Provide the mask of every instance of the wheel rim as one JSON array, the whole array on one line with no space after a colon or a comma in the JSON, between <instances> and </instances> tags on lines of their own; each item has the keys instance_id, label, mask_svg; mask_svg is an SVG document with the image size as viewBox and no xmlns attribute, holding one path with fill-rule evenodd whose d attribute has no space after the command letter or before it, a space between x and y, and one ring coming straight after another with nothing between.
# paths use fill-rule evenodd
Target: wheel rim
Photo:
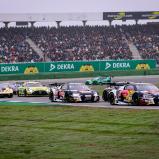
<instances>
[{"instance_id":1,"label":"wheel rim","mask_svg":"<svg viewBox=\"0 0 159 159\"><path fill-rule=\"evenodd\" d=\"M24 92L24 96L27 96L27 93L25 89Z\"/></svg>"},{"instance_id":2,"label":"wheel rim","mask_svg":"<svg viewBox=\"0 0 159 159\"><path fill-rule=\"evenodd\" d=\"M52 94L51 100L53 103L54 99L54 94Z\"/></svg>"},{"instance_id":3,"label":"wheel rim","mask_svg":"<svg viewBox=\"0 0 159 159\"><path fill-rule=\"evenodd\" d=\"M133 104L135 105L139 105L139 100L137 96L134 96L133 99Z\"/></svg>"},{"instance_id":4,"label":"wheel rim","mask_svg":"<svg viewBox=\"0 0 159 159\"><path fill-rule=\"evenodd\" d=\"M115 100L113 95L111 95L110 98L110 104L114 105L115 104Z\"/></svg>"},{"instance_id":5,"label":"wheel rim","mask_svg":"<svg viewBox=\"0 0 159 159\"><path fill-rule=\"evenodd\" d=\"M53 92L50 92L49 97L50 101L53 102L54 101L54 97Z\"/></svg>"},{"instance_id":6,"label":"wheel rim","mask_svg":"<svg viewBox=\"0 0 159 159\"><path fill-rule=\"evenodd\" d=\"M107 94L107 92L103 92L103 99L104 101L108 101Z\"/></svg>"}]
</instances>

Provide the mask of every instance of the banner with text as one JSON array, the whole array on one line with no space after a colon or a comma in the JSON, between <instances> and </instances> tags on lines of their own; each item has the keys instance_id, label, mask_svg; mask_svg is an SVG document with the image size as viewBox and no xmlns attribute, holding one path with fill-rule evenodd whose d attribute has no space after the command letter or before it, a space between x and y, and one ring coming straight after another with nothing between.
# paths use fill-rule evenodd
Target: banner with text
<instances>
[{"instance_id":1,"label":"banner with text","mask_svg":"<svg viewBox=\"0 0 159 159\"><path fill-rule=\"evenodd\" d=\"M154 60L123 60L119 61L113 60L115 61L101 61L100 64L100 70L110 71L111 70L148 70L154 68L156 68L156 61Z\"/></svg>"},{"instance_id":2,"label":"banner with text","mask_svg":"<svg viewBox=\"0 0 159 159\"><path fill-rule=\"evenodd\" d=\"M6 64L0 64L0 74L23 74L27 75L28 74L32 74L58 72L87 72L100 71L127 70L146 70L156 68L156 61L154 60L112 60L110 61L82 61L62 62L58 62L38 63L26 63Z\"/></svg>"}]
</instances>

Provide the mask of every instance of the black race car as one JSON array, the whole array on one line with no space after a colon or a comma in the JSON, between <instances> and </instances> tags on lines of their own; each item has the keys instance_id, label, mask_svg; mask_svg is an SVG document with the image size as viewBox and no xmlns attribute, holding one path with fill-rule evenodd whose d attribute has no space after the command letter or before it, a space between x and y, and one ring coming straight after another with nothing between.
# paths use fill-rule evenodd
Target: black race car
<instances>
[{"instance_id":1,"label":"black race car","mask_svg":"<svg viewBox=\"0 0 159 159\"><path fill-rule=\"evenodd\" d=\"M82 83L65 83L67 84L57 85L52 85L52 87L50 89L49 99L53 102L53 101L57 101L72 102L84 102L89 101L94 102L98 102L100 98L98 92L94 90L91 90L89 87Z\"/></svg>"}]
</instances>

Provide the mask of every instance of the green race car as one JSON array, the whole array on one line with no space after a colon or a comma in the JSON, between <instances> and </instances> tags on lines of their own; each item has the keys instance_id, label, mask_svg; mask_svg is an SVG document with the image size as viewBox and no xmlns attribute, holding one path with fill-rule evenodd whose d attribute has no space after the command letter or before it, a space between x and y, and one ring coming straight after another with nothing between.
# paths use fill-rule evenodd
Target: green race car
<instances>
[{"instance_id":1,"label":"green race car","mask_svg":"<svg viewBox=\"0 0 159 159\"><path fill-rule=\"evenodd\" d=\"M111 83L111 77L110 76L104 77L99 76L99 77L94 78L86 81L85 84L88 85L102 85L106 84Z\"/></svg>"},{"instance_id":2,"label":"green race car","mask_svg":"<svg viewBox=\"0 0 159 159\"><path fill-rule=\"evenodd\" d=\"M24 84L18 88L18 90L17 95L20 96L45 96L49 95L50 89L48 87L44 86L39 82L24 82Z\"/></svg>"}]
</instances>

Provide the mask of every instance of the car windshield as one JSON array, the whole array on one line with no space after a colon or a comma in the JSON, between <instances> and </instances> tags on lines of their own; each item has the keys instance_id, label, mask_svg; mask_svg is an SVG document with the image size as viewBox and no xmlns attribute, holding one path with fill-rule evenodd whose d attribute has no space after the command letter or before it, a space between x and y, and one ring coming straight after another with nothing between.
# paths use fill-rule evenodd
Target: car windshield
<instances>
[{"instance_id":1,"label":"car windshield","mask_svg":"<svg viewBox=\"0 0 159 159\"><path fill-rule=\"evenodd\" d=\"M140 91L159 91L158 87L152 84L139 84L137 85L136 86L137 90Z\"/></svg>"},{"instance_id":2,"label":"car windshield","mask_svg":"<svg viewBox=\"0 0 159 159\"><path fill-rule=\"evenodd\" d=\"M17 82L15 83L16 87L19 87L23 85L25 83L23 82Z\"/></svg>"},{"instance_id":3,"label":"car windshield","mask_svg":"<svg viewBox=\"0 0 159 159\"><path fill-rule=\"evenodd\" d=\"M29 87L42 87L42 84L40 83L27 83L26 86Z\"/></svg>"},{"instance_id":4,"label":"car windshield","mask_svg":"<svg viewBox=\"0 0 159 159\"><path fill-rule=\"evenodd\" d=\"M0 88L4 88L9 87L9 84L7 83L1 83L0 86Z\"/></svg>"},{"instance_id":5,"label":"car windshield","mask_svg":"<svg viewBox=\"0 0 159 159\"><path fill-rule=\"evenodd\" d=\"M70 90L79 90L77 91L84 90L90 90L89 87L83 84L79 84L75 83L76 84L70 84L69 87Z\"/></svg>"},{"instance_id":6,"label":"car windshield","mask_svg":"<svg viewBox=\"0 0 159 159\"><path fill-rule=\"evenodd\" d=\"M93 80L98 80L102 78L100 77L95 77L97 78L93 78Z\"/></svg>"}]
</instances>

